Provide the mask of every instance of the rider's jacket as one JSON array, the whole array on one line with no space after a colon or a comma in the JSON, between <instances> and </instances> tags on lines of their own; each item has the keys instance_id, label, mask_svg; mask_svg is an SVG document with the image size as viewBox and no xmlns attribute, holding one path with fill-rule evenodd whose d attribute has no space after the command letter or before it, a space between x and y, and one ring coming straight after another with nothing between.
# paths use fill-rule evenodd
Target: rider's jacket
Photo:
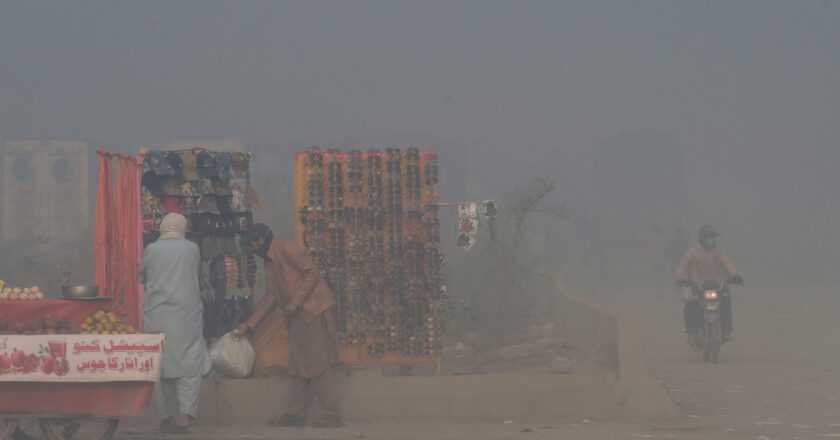
<instances>
[{"instance_id":1,"label":"rider's jacket","mask_svg":"<svg viewBox=\"0 0 840 440\"><path fill-rule=\"evenodd\" d=\"M688 249L679 262L675 272L675 279L685 279L697 281L716 281L721 282L736 274L736 273L730 260L720 248L716 247L711 249L707 249L697 242L695 245Z\"/></svg>"}]
</instances>

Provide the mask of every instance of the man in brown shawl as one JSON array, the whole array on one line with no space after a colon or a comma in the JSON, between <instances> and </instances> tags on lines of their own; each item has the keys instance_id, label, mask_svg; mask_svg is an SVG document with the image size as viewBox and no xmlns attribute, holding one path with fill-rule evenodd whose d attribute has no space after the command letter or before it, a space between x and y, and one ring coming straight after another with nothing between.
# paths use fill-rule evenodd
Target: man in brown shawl
<instances>
[{"instance_id":1,"label":"man in brown shawl","mask_svg":"<svg viewBox=\"0 0 840 440\"><path fill-rule=\"evenodd\" d=\"M295 243L274 237L270 229L265 224L255 224L242 236L242 244L264 259L267 285L265 295L257 305L254 314L234 332L240 336L255 328L263 318L281 307L286 318L290 351L290 375L292 382L292 399L284 415L271 421L273 426L301 426L305 424L307 407L313 390L323 410L323 418L312 425L318 427L337 427L341 425L340 408L336 372L336 366L343 362L341 350L338 340L333 313L334 297L315 264L303 248Z\"/></svg>"}]
</instances>

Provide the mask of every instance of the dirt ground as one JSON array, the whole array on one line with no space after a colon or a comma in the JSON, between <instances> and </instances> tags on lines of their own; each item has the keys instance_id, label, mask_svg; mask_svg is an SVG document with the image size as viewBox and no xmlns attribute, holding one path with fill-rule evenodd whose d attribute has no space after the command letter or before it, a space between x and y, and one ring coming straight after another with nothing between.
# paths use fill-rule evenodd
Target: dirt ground
<instances>
[{"instance_id":1,"label":"dirt ground","mask_svg":"<svg viewBox=\"0 0 840 440\"><path fill-rule=\"evenodd\" d=\"M597 414L586 420L525 422L500 420L483 422L443 423L425 422L377 423L348 420L347 426L334 430L320 430L313 428L285 429L260 426L194 427L193 435L179 438L230 439L550 439L562 438L588 440L649 438L654 439L751 439L755 440L840 438L840 383L837 379L840 352L834 330L834 316L840 304L829 287L813 286L807 289L754 283L734 292L735 341L724 346L719 365L706 365L685 345L682 323L681 301L672 296L657 300L644 288L602 288L593 294L597 302L634 318L638 322L651 373L667 391L677 409L676 416L666 420L612 420L599 418ZM162 438L151 427L123 426L116 439Z\"/></svg>"},{"instance_id":2,"label":"dirt ground","mask_svg":"<svg viewBox=\"0 0 840 440\"><path fill-rule=\"evenodd\" d=\"M756 434L743 432L727 434L716 429L689 423L652 423L640 421L614 421L583 420L576 422L560 424L556 423L478 422L448 423L351 423L342 428L324 430L313 428L275 428L256 426L194 427L191 435L173 436L169 438L216 440L240 439L257 440L279 439L312 440L425 440L433 439L450 440L519 440L554 440L559 439L582 440L645 439L706 439L757 439ZM120 440L148 440L165 438L151 432L140 433L123 430L113 438Z\"/></svg>"},{"instance_id":3,"label":"dirt ground","mask_svg":"<svg viewBox=\"0 0 840 440\"><path fill-rule=\"evenodd\" d=\"M557 327L546 319L520 319L510 327L508 334L496 341L498 347L479 349L488 342L481 340L479 335L473 333L461 338L453 338L445 344L440 374L467 375L517 372L522 373L545 374L551 361L557 357L573 359L575 374L594 374L615 368L616 362L614 350L583 349L571 346Z\"/></svg>"}]
</instances>

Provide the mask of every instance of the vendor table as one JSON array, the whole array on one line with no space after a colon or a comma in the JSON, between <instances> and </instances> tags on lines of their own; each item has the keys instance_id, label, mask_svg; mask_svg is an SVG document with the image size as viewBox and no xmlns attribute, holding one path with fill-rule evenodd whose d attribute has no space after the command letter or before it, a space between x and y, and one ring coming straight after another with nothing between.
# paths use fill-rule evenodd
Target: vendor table
<instances>
[{"instance_id":1,"label":"vendor table","mask_svg":"<svg viewBox=\"0 0 840 440\"><path fill-rule=\"evenodd\" d=\"M119 335L0 335L0 436L0 440L10 439L19 425L26 423L38 430L48 439L90 438L107 439L115 432L119 416L133 416L150 403L153 384L160 378L161 357L164 346L164 334L123 334Z\"/></svg>"},{"instance_id":2,"label":"vendor table","mask_svg":"<svg viewBox=\"0 0 840 440\"><path fill-rule=\"evenodd\" d=\"M65 319L76 325L80 324L85 318L102 309L111 310L114 306L116 297L100 297L95 299L68 299L33 301L5 301L0 304L0 317L4 318L10 323L20 319L27 319L33 317L42 317L48 313L59 319Z\"/></svg>"}]
</instances>

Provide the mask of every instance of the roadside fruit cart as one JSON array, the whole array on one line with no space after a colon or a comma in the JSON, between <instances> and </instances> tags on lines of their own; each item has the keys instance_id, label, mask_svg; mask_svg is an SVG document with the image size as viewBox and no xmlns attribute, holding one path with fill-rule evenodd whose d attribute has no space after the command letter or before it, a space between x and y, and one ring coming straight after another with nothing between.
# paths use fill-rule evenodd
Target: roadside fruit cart
<instances>
[{"instance_id":1,"label":"roadside fruit cart","mask_svg":"<svg viewBox=\"0 0 840 440\"><path fill-rule=\"evenodd\" d=\"M132 334L133 328L125 323L113 306L113 298L98 297L76 300L11 301L0 303L0 324L5 324L0 334L0 440L21 439L110 439L116 430L120 417L137 415L150 402L153 385L159 378L164 338L162 334Z\"/></svg>"}]
</instances>

